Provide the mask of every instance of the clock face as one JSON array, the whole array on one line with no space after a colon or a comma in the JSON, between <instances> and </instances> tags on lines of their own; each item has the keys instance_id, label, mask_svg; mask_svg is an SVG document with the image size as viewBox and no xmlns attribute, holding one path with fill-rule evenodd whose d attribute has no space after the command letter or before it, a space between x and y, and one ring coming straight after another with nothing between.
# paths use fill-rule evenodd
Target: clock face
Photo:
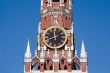
<instances>
[{"instance_id":1,"label":"clock face","mask_svg":"<svg viewBox=\"0 0 110 73\"><path fill-rule=\"evenodd\" d=\"M57 26L53 26L53 27L48 28L45 33L44 36L43 40L44 38L44 42L48 47L56 49L56 48L60 48L61 47L66 43L67 37L65 32L64 29Z\"/></svg>"}]
</instances>

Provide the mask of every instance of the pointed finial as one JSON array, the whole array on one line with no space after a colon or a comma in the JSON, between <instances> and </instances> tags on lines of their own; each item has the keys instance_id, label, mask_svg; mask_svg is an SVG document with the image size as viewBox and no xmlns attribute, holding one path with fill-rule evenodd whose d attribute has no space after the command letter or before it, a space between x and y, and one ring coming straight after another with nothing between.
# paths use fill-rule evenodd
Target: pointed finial
<instances>
[{"instance_id":1,"label":"pointed finial","mask_svg":"<svg viewBox=\"0 0 110 73\"><path fill-rule=\"evenodd\" d=\"M77 50L75 48L75 55L77 55Z\"/></svg>"},{"instance_id":2,"label":"pointed finial","mask_svg":"<svg viewBox=\"0 0 110 73\"><path fill-rule=\"evenodd\" d=\"M57 51L57 49L55 49L54 58L59 58Z\"/></svg>"},{"instance_id":3,"label":"pointed finial","mask_svg":"<svg viewBox=\"0 0 110 73\"><path fill-rule=\"evenodd\" d=\"M62 50L62 55L64 55L64 50Z\"/></svg>"},{"instance_id":4,"label":"pointed finial","mask_svg":"<svg viewBox=\"0 0 110 73\"><path fill-rule=\"evenodd\" d=\"M38 42L38 50L40 50L40 46Z\"/></svg>"},{"instance_id":5,"label":"pointed finial","mask_svg":"<svg viewBox=\"0 0 110 73\"><path fill-rule=\"evenodd\" d=\"M46 50L46 45L44 45L44 50Z\"/></svg>"},{"instance_id":6,"label":"pointed finial","mask_svg":"<svg viewBox=\"0 0 110 73\"><path fill-rule=\"evenodd\" d=\"M85 52L84 40L82 40L82 44L80 57L87 57L86 50Z\"/></svg>"},{"instance_id":7,"label":"pointed finial","mask_svg":"<svg viewBox=\"0 0 110 73\"><path fill-rule=\"evenodd\" d=\"M38 29L38 33L40 33L40 30L41 22L39 22Z\"/></svg>"},{"instance_id":8,"label":"pointed finial","mask_svg":"<svg viewBox=\"0 0 110 73\"><path fill-rule=\"evenodd\" d=\"M55 54L57 54L57 49L55 49Z\"/></svg>"},{"instance_id":9,"label":"pointed finial","mask_svg":"<svg viewBox=\"0 0 110 73\"><path fill-rule=\"evenodd\" d=\"M50 53L49 48L48 50L48 56Z\"/></svg>"},{"instance_id":10,"label":"pointed finial","mask_svg":"<svg viewBox=\"0 0 110 73\"><path fill-rule=\"evenodd\" d=\"M55 15L54 18L54 25L59 25L58 20L58 16Z\"/></svg>"},{"instance_id":11,"label":"pointed finial","mask_svg":"<svg viewBox=\"0 0 110 73\"><path fill-rule=\"evenodd\" d=\"M72 25L71 32L72 34L74 30L73 31L73 27L74 23L72 21Z\"/></svg>"},{"instance_id":12,"label":"pointed finial","mask_svg":"<svg viewBox=\"0 0 110 73\"><path fill-rule=\"evenodd\" d=\"M41 49L40 58L44 58L44 48L42 47Z\"/></svg>"},{"instance_id":13,"label":"pointed finial","mask_svg":"<svg viewBox=\"0 0 110 73\"><path fill-rule=\"evenodd\" d=\"M27 49L25 53L25 57L31 57L30 47L29 38L28 40Z\"/></svg>"},{"instance_id":14,"label":"pointed finial","mask_svg":"<svg viewBox=\"0 0 110 73\"><path fill-rule=\"evenodd\" d=\"M68 48L66 43L65 48L66 51Z\"/></svg>"},{"instance_id":15,"label":"pointed finial","mask_svg":"<svg viewBox=\"0 0 110 73\"><path fill-rule=\"evenodd\" d=\"M37 55L37 50L35 50L35 55Z\"/></svg>"},{"instance_id":16,"label":"pointed finial","mask_svg":"<svg viewBox=\"0 0 110 73\"><path fill-rule=\"evenodd\" d=\"M68 48L68 57L71 58L71 50L72 49Z\"/></svg>"}]
</instances>

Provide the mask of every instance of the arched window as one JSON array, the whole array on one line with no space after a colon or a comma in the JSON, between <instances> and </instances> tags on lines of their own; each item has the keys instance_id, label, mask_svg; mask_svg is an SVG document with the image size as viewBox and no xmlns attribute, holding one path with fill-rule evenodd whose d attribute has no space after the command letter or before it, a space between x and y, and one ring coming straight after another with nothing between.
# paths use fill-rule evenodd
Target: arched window
<instances>
[{"instance_id":1,"label":"arched window","mask_svg":"<svg viewBox=\"0 0 110 73\"><path fill-rule=\"evenodd\" d=\"M53 0L53 2L59 2L59 0Z\"/></svg>"},{"instance_id":2,"label":"arched window","mask_svg":"<svg viewBox=\"0 0 110 73\"><path fill-rule=\"evenodd\" d=\"M64 64L64 59L61 59L61 64Z\"/></svg>"},{"instance_id":3,"label":"arched window","mask_svg":"<svg viewBox=\"0 0 110 73\"><path fill-rule=\"evenodd\" d=\"M64 2L65 4L67 0L64 0Z\"/></svg>"},{"instance_id":4,"label":"arched window","mask_svg":"<svg viewBox=\"0 0 110 73\"><path fill-rule=\"evenodd\" d=\"M47 60L47 64L49 64L49 60Z\"/></svg>"}]
</instances>

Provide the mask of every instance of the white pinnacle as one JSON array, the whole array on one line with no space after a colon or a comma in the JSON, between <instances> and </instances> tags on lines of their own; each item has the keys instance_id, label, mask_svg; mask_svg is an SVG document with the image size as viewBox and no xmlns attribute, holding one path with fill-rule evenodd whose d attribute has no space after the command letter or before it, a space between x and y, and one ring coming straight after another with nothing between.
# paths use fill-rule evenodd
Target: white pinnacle
<instances>
[{"instance_id":1,"label":"white pinnacle","mask_svg":"<svg viewBox=\"0 0 110 73\"><path fill-rule=\"evenodd\" d=\"M85 50L84 41L82 39L82 44L80 57L87 57L86 51Z\"/></svg>"},{"instance_id":2,"label":"white pinnacle","mask_svg":"<svg viewBox=\"0 0 110 73\"><path fill-rule=\"evenodd\" d=\"M59 58L58 54L56 49L55 48L54 58Z\"/></svg>"},{"instance_id":3,"label":"white pinnacle","mask_svg":"<svg viewBox=\"0 0 110 73\"><path fill-rule=\"evenodd\" d=\"M72 21L72 25L71 32L73 35L73 30L74 32L73 27L74 23Z\"/></svg>"},{"instance_id":4,"label":"white pinnacle","mask_svg":"<svg viewBox=\"0 0 110 73\"><path fill-rule=\"evenodd\" d=\"M77 50L75 48L75 55L77 55Z\"/></svg>"},{"instance_id":5,"label":"white pinnacle","mask_svg":"<svg viewBox=\"0 0 110 73\"><path fill-rule=\"evenodd\" d=\"M37 50L35 50L35 55L37 55Z\"/></svg>"},{"instance_id":6,"label":"white pinnacle","mask_svg":"<svg viewBox=\"0 0 110 73\"><path fill-rule=\"evenodd\" d=\"M50 53L49 48L48 50L48 56Z\"/></svg>"},{"instance_id":7,"label":"white pinnacle","mask_svg":"<svg viewBox=\"0 0 110 73\"><path fill-rule=\"evenodd\" d=\"M71 58L71 50L72 49L68 48L68 57Z\"/></svg>"},{"instance_id":8,"label":"white pinnacle","mask_svg":"<svg viewBox=\"0 0 110 73\"><path fill-rule=\"evenodd\" d=\"M38 33L39 35L40 31L41 22L39 22L38 29Z\"/></svg>"},{"instance_id":9,"label":"white pinnacle","mask_svg":"<svg viewBox=\"0 0 110 73\"><path fill-rule=\"evenodd\" d=\"M64 50L62 50L62 55L64 55Z\"/></svg>"},{"instance_id":10,"label":"white pinnacle","mask_svg":"<svg viewBox=\"0 0 110 73\"><path fill-rule=\"evenodd\" d=\"M42 47L40 55L40 58L44 58L44 48Z\"/></svg>"},{"instance_id":11,"label":"white pinnacle","mask_svg":"<svg viewBox=\"0 0 110 73\"><path fill-rule=\"evenodd\" d=\"M29 41L28 39L27 49L25 53L25 57L31 57L30 46Z\"/></svg>"}]
</instances>

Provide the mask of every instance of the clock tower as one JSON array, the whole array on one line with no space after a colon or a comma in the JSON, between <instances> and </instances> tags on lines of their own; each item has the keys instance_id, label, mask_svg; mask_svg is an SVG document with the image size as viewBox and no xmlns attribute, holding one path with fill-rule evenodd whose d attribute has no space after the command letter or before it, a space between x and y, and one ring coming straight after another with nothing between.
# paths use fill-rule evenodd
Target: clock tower
<instances>
[{"instance_id":1,"label":"clock tower","mask_svg":"<svg viewBox=\"0 0 110 73\"><path fill-rule=\"evenodd\" d=\"M77 55L77 51L75 45L75 41L73 29L72 11L72 1L70 0L41 0L40 17L40 21L39 23L37 39L38 39L37 47L35 51L35 55L32 57L30 50L30 46L29 41L28 39L27 49L24 58L24 73L58 73L62 72L67 73L88 73L87 68L87 56L84 45L84 41L82 41L82 44L80 58Z\"/></svg>"}]
</instances>

